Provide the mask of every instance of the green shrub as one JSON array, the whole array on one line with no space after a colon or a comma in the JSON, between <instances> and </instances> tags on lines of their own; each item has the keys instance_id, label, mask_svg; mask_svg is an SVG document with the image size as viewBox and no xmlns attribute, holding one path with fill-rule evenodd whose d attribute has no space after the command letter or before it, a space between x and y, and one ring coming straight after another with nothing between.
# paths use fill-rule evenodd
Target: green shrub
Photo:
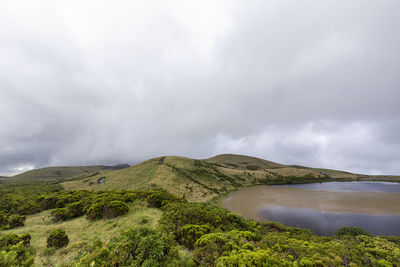
<instances>
[{"instance_id":1,"label":"green shrub","mask_svg":"<svg viewBox=\"0 0 400 267\"><path fill-rule=\"evenodd\" d=\"M103 203L96 203L89 206L89 207L86 212L87 218L92 221L94 221L102 218L103 216Z\"/></svg>"},{"instance_id":2,"label":"green shrub","mask_svg":"<svg viewBox=\"0 0 400 267\"><path fill-rule=\"evenodd\" d=\"M9 234L0 236L0 250L6 250L10 248L11 246L16 245L22 242L22 244L26 246L30 246L31 235L29 233L25 233L20 236L19 236L15 234Z\"/></svg>"},{"instance_id":3,"label":"green shrub","mask_svg":"<svg viewBox=\"0 0 400 267\"><path fill-rule=\"evenodd\" d=\"M69 213L67 208L55 208L57 209L53 209L51 213L54 222L63 221L69 219Z\"/></svg>"},{"instance_id":4,"label":"green shrub","mask_svg":"<svg viewBox=\"0 0 400 267\"><path fill-rule=\"evenodd\" d=\"M214 266L217 259L221 256L226 254L230 252L238 251L243 248L249 248L251 244L260 238L254 233L249 231L241 231L233 230L233 231L222 233L214 233L206 234L202 236L197 240L195 244L195 248L193 253L194 257L194 261L198 264L202 266Z\"/></svg>"},{"instance_id":5,"label":"green shrub","mask_svg":"<svg viewBox=\"0 0 400 267\"><path fill-rule=\"evenodd\" d=\"M0 253L0 266L4 267L13 266L25 266L23 267L33 266L34 262L34 258L32 254L32 250L31 248L24 245L23 246L23 242L20 242L19 244L13 245L8 249L6 250L2 250Z\"/></svg>"},{"instance_id":6,"label":"green shrub","mask_svg":"<svg viewBox=\"0 0 400 267\"><path fill-rule=\"evenodd\" d=\"M166 212L164 212L161 222L165 227L167 232L173 232L175 236L179 236L179 233L184 225L190 224L195 225L208 225L212 228L218 229L223 231L227 231L235 229L246 230L250 229L252 225L242 217L232 213L225 209L204 203L174 203L166 207Z\"/></svg>"},{"instance_id":7,"label":"green shrub","mask_svg":"<svg viewBox=\"0 0 400 267\"><path fill-rule=\"evenodd\" d=\"M17 212L18 214L25 215L29 215L37 213L41 211L42 209L42 205L39 203L31 202L27 202L18 207Z\"/></svg>"},{"instance_id":8,"label":"green shrub","mask_svg":"<svg viewBox=\"0 0 400 267\"><path fill-rule=\"evenodd\" d=\"M185 245L188 249L193 249L195 242L202 236L211 232L212 230L211 226L205 225L196 225L188 224L184 226L183 226L178 234L178 238L181 244Z\"/></svg>"},{"instance_id":9,"label":"green shrub","mask_svg":"<svg viewBox=\"0 0 400 267\"><path fill-rule=\"evenodd\" d=\"M241 250L238 252L235 251L230 253L226 256L219 257L216 263L216 267L233 266L293 266L287 261L283 258L272 255L271 251L267 250L250 251L248 250Z\"/></svg>"},{"instance_id":10,"label":"green shrub","mask_svg":"<svg viewBox=\"0 0 400 267\"><path fill-rule=\"evenodd\" d=\"M52 232L47 239L47 247L50 248L50 247L59 248L67 246L69 242L69 239L65 231L60 229L57 229Z\"/></svg>"},{"instance_id":11,"label":"green shrub","mask_svg":"<svg viewBox=\"0 0 400 267\"><path fill-rule=\"evenodd\" d=\"M85 205L84 201L79 201L67 205L66 208L66 209L68 213L69 218L73 218L78 217L84 215L84 211Z\"/></svg>"},{"instance_id":12,"label":"green shrub","mask_svg":"<svg viewBox=\"0 0 400 267\"><path fill-rule=\"evenodd\" d=\"M149 205L152 207L158 208L162 208L169 204L176 202L185 202L184 200L169 193L168 191L164 190L158 190L154 191L150 191L147 193L147 197L146 199Z\"/></svg>"},{"instance_id":13,"label":"green shrub","mask_svg":"<svg viewBox=\"0 0 400 267\"><path fill-rule=\"evenodd\" d=\"M173 262L179 257L176 249L174 246L174 241L163 233L147 228L139 228L137 229L129 229L105 245L99 242L88 248L85 252L80 255L76 261L76 265L89 266L94 263L97 266L167 266L168 263Z\"/></svg>"},{"instance_id":14,"label":"green shrub","mask_svg":"<svg viewBox=\"0 0 400 267\"><path fill-rule=\"evenodd\" d=\"M29 266L33 265L34 259L32 255L32 250L30 247L30 243L31 237L29 233L25 233L20 236L13 234L9 234L0 236L0 266Z\"/></svg>"},{"instance_id":15,"label":"green shrub","mask_svg":"<svg viewBox=\"0 0 400 267\"><path fill-rule=\"evenodd\" d=\"M336 231L336 236L342 237L345 236L349 236L354 237L359 235L363 235L372 236L372 234L365 230L359 227L355 227L351 226L352 227L345 227L338 229L337 233Z\"/></svg>"},{"instance_id":16,"label":"green shrub","mask_svg":"<svg viewBox=\"0 0 400 267\"><path fill-rule=\"evenodd\" d=\"M11 215L9 218L9 222L10 228L16 228L14 227L24 226L25 220L26 220L26 216L22 215Z\"/></svg>"},{"instance_id":17,"label":"green shrub","mask_svg":"<svg viewBox=\"0 0 400 267\"><path fill-rule=\"evenodd\" d=\"M124 202L116 200L117 201L113 201L107 204L103 207L103 212L102 214L103 218L112 218L125 214L129 212L129 208Z\"/></svg>"}]
</instances>

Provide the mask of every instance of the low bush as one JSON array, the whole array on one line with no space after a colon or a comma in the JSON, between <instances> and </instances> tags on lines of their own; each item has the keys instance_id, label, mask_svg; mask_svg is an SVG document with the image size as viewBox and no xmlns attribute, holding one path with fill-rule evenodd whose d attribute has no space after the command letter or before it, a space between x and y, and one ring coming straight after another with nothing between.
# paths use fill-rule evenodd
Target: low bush
<instances>
[{"instance_id":1,"label":"low bush","mask_svg":"<svg viewBox=\"0 0 400 267\"><path fill-rule=\"evenodd\" d=\"M15 234L11 234L3 235L0 236L0 250L6 250L12 246L22 242L22 244L26 246L30 246L31 235L29 233L25 233L19 236Z\"/></svg>"},{"instance_id":2,"label":"low bush","mask_svg":"<svg viewBox=\"0 0 400 267\"><path fill-rule=\"evenodd\" d=\"M34 260L32 249L30 247L30 243L31 237L29 233L26 233L19 236L15 234L9 234L0 236L0 266L33 266Z\"/></svg>"},{"instance_id":3,"label":"low bush","mask_svg":"<svg viewBox=\"0 0 400 267\"><path fill-rule=\"evenodd\" d=\"M177 237L181 244L185 246L190 249L193 249L194 247L195 242L202 236L211 232L212 230L211 226L205 225L196 225L188 224L184 226L179 230L178 237Z\"/></svg>"},{"instance_id":4,"label":"low bush","mask_svg":"<svg viewBox=\"0 0 400 267\"><path fill-rule=\"evenodd\" d=\"M26 220L26 216L24 215L11 215L9 218L10 229L11 228L16 228L14 227L24 226L25 220Z\"/></svg>"},{"instance_id":5,"label":"low bush","mask_svg":"<svg viewBox=\"0 0 400 267\"><path fill-rule=\"evenodd\" d=\"M64 230L58 229L52 232L47 239L47 246L48 248L52 247L57 248L61 248L67 246L69 242L69 240L68 236Z\"/></svg>"},{"instance_id":6,"label":"low bush","mask_svg":"<svg viewBox=\"0 0 400 267\"><path fill-rule=\"evenodd\" d=\"M103 246L102 242L95 242L90 246L75 260L74 264L81 266L156 266L165 266L174 261L178 258L178 252L172 239L163 233L147 228L138 228L136 229L130 229L122 233L107 244Z\"/></svg>"},{"instance_id":7,"label":"low bush","mask_svg":"<svg viewBox=\"0 0 400 267\"><path fill-rule=\"evenodd\" d=\"M103 218L112 218L128 213L129 209L129 208L124 202L116 200L117 201L113 201L103 206L103 212L102 214Z\"/></svg>"}]
</instances>

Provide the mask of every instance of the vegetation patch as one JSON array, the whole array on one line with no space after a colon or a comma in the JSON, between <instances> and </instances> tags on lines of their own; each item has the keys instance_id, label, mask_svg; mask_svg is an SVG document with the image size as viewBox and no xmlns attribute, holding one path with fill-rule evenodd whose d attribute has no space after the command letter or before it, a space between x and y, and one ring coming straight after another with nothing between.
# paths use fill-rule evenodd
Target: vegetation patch
<instances>
[{"instance_id":1,"label":"vegetation patch","mask_svg":"<svg viewBox=\"0 0 400 267\"><path fill-rule=\"evenodd\" d=\"M58 229L56 230L55 230L48 236L47 241L47 246L48 248L52 247L57 248L61 248L67 246L69 242L69 240L68 236L64 230Z\"/></svg>"}]
</instances>

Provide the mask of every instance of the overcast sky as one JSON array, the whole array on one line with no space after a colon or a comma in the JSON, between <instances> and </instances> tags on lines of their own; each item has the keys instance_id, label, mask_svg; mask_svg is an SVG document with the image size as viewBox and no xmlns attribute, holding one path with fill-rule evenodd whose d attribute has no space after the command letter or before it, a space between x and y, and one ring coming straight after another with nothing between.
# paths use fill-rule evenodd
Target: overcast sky
<instances>
[{"instance_id":1,"label":"overcast sky","mask_svg":"<svg viewBox=\"0 0 400 267\"><path fill-rule=\"evenodd\" d=\"M198 158L207 158L220 153L247 154L282 163L331 168L370 174L400 174L400 0L340 0L310 1L306 0L232 1L21 1L0 1L0 174L6 175L44 166L65 165L135 163L160 155L177 155Z\"/></svg>"}]
</instances>

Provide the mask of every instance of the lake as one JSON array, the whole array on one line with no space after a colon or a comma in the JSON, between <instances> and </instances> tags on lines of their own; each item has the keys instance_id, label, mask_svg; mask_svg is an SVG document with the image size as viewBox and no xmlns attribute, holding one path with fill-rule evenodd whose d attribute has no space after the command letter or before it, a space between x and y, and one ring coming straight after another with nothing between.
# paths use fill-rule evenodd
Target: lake
<instances>
[{"instance_id":1,"label":"lake","mask_svg":"<svg viewBox=\"0 0 400 267\"><path fill-rule=\"evenodd\" d=\"M400 183L382 182L369 182L332 182L290 185L264 186L257 186L241 189L231 194L221 202L224 207L245 217L260 221L273 221L280 222L286 225L309 229L316 234L325 235L333 235L340 227L351 226L358 226L376 235L395 235L400 236Z\"/></svg>"}]
</instances>

